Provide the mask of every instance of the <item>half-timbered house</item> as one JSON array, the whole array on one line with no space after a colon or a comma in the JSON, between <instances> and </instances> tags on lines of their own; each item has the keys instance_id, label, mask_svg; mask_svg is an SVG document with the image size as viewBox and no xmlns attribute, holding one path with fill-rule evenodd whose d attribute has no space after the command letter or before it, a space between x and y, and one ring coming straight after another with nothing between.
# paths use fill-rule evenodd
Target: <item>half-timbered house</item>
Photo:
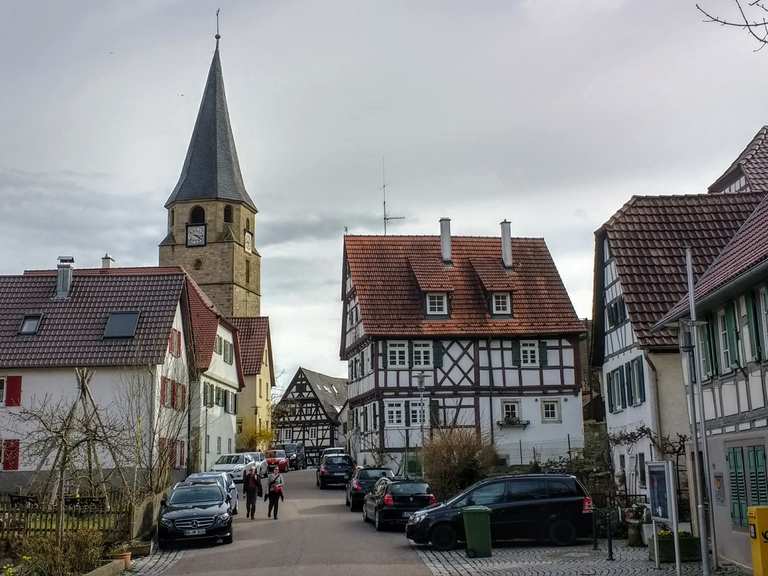
<instances>
[{"instance_id":1,"label":"half-timbered house","mask_svg":"<svg viewBox=\"0 0 768 576\"><path fill-rule=\"evenodd\" d=\"M585 327L576 314L543 238L511 238L509 222L501 223L501 237L451 237L449 219L442 219L440 236L345 236L342 287L343 313L340 356L349 363L348 436L352 452L360 463L381 462L398 469L436 428L467 427L493 441L499 454L511 463L529 462L566 454L583 446L579 345Z\"/></svg>"},{"instance_id":2,"label":"half-timbered house","mask_svg":"<svg viewBox=\"0 0 768 576\"><path fill-rule=\"evenodd\" d=\"M305 447L305 455L308 466L317 466L322 449L343 445L343 435L342 424L339 417L346 404L347 383L345 379L332 377L300 367L273 411L273 425L276 441L302 443Z\"/></svg>"}]
</instances>

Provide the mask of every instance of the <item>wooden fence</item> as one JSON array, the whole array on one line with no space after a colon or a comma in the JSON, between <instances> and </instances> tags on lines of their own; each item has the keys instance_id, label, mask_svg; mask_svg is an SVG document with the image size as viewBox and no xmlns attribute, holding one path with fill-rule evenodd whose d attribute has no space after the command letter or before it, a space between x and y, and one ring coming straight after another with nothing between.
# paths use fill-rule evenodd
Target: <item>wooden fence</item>
<instances>
[{"instance_id":1,"label":"wooden fence","mask_svg":"<svg viewBox=\"0 0 768 576\"><path fill-rule=\"evenodd\" d=\"M106 542L116 542L130 538L132 510L126 503L121 502L119 506L107 507L96 499L67 499L64 511L64 527L65 531L93 530L101 532ZM0 540L6 541L12 538L57 531L60 513L57 506L38 502L35 498L0 497Z\"/></svg>"}]
</instances>

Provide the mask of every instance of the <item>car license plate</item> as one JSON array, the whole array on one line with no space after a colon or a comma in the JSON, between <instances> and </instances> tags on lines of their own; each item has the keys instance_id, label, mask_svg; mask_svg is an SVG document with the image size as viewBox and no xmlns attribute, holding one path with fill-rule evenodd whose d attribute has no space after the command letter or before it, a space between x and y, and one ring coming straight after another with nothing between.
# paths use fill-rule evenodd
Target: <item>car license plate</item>
<instances>
[{"instance_id":1,"label":"car license plate","mask_svg":"<svg viewBox=\"0 0 768 576\"><path fill-rule=\"evenodd\" d=\"M345 475L345 473L333 473L333 476L338 477L344 477Z\"/></svg>"},{"instance_id":2,"label":"car license plate","mask_svg":"<svg viewBox=\"0 0 768 576\"><path fill-rule=\"evenodd\" d=\"M403 512L402 515L402 517L407 519L411 517L412 513L413 512Z\"/></svg>"},{"instance_id":3,"label":"car license plate","mask_svg":"<svg viewBox=\"0 0 768 576\"><path fill-rule=\"evenodd\" d=\"M205 529L190 529L184 531L185 536L192 536L201 535L205 534Z\"/></svg>"}]
</instances>

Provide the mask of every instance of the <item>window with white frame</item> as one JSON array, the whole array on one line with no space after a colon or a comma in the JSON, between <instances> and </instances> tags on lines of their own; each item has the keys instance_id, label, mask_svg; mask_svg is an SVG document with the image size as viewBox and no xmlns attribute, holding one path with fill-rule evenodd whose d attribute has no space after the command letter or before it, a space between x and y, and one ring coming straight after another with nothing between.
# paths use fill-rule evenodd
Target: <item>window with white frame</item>
<instances>
[{"instance_id":1,"label":"window with white frame","mask_svg":"<svg viewBox=\"0 0 768 576\"><path fill-rule=\"evenodd\" d=\"M421 426L424 422L424 413L423 404L419 401L411 401L409 405L410 413L410 426Z\"/></svg>"},{"instance_id":2,"label":"window with white frame","mask_svg":"<svg viewBox=\"0 0 768 576\"><path fill-rule=\"evenodd\" d=\"M731 369L733 352L730 348L730 340L728 330L728 325L725 308L721 308L718 312L718 327L720 346L721 364L723 372Z\"/></svg>"},{"instance_id":3,"label":"window with white frame","mask_svg":"<svg viewBox=\"0 0 768 576\"><path fill-rule=\"evenodd\" d=\"M432 315L448 315L447 294L443 293L429 293L426 300L427 308L427 314Z\"/></svg>"},{"instance_id":4,"label":"window with white frame","mask_svg":"<svg viewBox=\"0 0 768 576\"><path fill-rule=\"evenodd\" d=\"M413 368L431 369L433 366L433 347L432 342L413 342L413 357L412 364Z\"/></svg>"},{"instance_id":5,"label":"window with white frame","mask_svg":"<svg viewBox=\"0 0 768 576\"><path fill-rule=\"evenodd\" d=\"M387 359L388 367L393 368L408 368L408 347L406 342L398 341L390 341L387 345Z\"/></svg>"},{"instance_id":6,"label":"window with white frame","mask_svg":"<svg viewBox=\"0 0 768 576\"><path fill-rule=\"evenodd\" d=\"M404 407L402 402L388 402L385 404L386 424L388 427L399 426L403 426L404 416Z\"/></svg>"},{"instance_id":7,"label":"window with white frame","mask_svg":"<svg viewBox=\"0 0 768 576\"><path fill-rule=\"evenodd\" d=\"M518 401L503 401L502 404L503 417L505 422L514 422L519 421L521 417L520 402Z\"/></svg>"},{"instance_id":8,"label":"window with white frame","mask_svg":"<svg viewBox=\"0 0 768 576\"><path fill-rule=\"evenodd\" d=\"M509 293L494 293L492 300L492 310L493 314L511 314L511 299Z\"/></svg>"},{"instance_id":9,"label":"window with white frame","mask_svg":"<svg viewBox=\"0 0 768 576\"><path fill-rule=\"evenodd\" d=\"M561 422L560 411L560 400L542 400L542 422Z\"/></svg>"},{"instance_id":10,"label":"window with white frame","mask_svg":"<svg viewBox=\"0 0 768 576\"><path fill-rule=\"evenodd\" d=\"M538 341L521 341L520 346L521 362L521 366L526 367L539 367L539 348Z\"/></svg>"}]
</instances>

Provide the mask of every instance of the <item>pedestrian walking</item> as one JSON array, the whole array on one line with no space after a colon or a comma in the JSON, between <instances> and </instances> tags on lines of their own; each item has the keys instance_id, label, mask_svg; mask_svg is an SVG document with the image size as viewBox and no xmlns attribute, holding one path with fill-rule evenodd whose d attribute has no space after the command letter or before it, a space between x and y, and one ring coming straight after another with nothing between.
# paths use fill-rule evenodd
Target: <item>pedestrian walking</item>
<instances>
[{"instance_id":1,"label":"pedestrian walking","mask_svg":"<svg viewBox=\"0 0 768 576\"><path fill-rule=\"evenodd\" d=\"M269 500L267 517L273 516L275 520L278 518L278 509L280 500L284 500L284 483L283 478L277 466L274 466L270 472L268 479L267 493L264 498Z\"/></svg>"},{"instance_id":2,"label":"pedestrian walking","mask_svg":"<svg viewBox=\"0 0 768 576\"><path fill-rule=\"evenodd\" d=\"M243 482L243 486L246 496L246 506L247 518L254 519L257 498L262 496L263 491L261 481L256 470L253 468L244 471Z\"/></svg>"}]
</instances>

